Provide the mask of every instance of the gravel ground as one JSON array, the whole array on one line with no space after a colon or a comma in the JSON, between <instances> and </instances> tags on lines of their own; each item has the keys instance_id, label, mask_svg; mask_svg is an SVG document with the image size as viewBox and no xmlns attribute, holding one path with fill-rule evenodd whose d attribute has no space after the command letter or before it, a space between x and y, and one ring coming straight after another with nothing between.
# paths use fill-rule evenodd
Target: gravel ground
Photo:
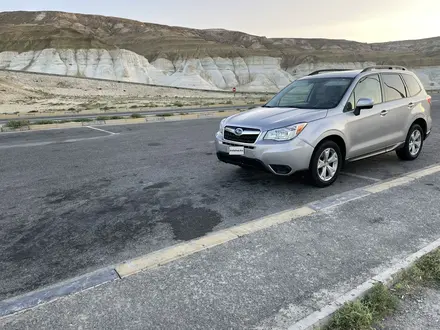
<instances>
[{"instance_id":1,"label":"gravel ground","mask_svg":"<svg viewBox=\"0 0 440 330\"><path fill-rule=\"evenodd\" d=\"M417 329L430 330L436 330L440 329L440 288L434 288L422 287L416 294L405 297L402 301L398 312L391 317L385 320L382 327L377 329L398 330L413 330Z\"/></svg>"}]
</instances>

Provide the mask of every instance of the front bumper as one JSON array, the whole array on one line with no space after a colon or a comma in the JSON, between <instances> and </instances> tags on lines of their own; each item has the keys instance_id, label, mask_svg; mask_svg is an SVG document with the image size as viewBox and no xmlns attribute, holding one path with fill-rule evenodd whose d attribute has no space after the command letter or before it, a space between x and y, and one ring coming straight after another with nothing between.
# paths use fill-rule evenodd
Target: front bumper
<instances>
[{"instance_id":1,"label":"front bumper","mask_svg":"<svg viewBox=\"0 0 440 330\"><path fill-rule=\"evenodd\" d=\"M215 142L218 159L223 162L236 165L241 165L254 167L278 175L290 175L298 171L309 169L310 160L314 151L313 147L302 140L298 137L290 141L282 142L259 140L254 144L246 144L224 140L221 134L217 133ZM245 146L245 152L244 156L229 156L229 146L235 146Z\"/></svg>"}]
</instances>

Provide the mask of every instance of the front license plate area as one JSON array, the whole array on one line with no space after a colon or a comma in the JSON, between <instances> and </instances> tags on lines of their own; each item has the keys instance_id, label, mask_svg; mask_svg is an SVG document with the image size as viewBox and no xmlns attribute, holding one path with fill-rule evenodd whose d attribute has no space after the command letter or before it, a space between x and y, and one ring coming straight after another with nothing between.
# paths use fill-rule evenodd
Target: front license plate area
<instances>
[{"instance_id":1,"label":"front license plate area","mask_svg":"<svg viewBox=\"0 0 440 330\"><path fill-rule=\"evenodd\" d=\"M245 154L245 148L240 146L229 146L229 155L241 156Z\"/></svg>"}]
</instances>

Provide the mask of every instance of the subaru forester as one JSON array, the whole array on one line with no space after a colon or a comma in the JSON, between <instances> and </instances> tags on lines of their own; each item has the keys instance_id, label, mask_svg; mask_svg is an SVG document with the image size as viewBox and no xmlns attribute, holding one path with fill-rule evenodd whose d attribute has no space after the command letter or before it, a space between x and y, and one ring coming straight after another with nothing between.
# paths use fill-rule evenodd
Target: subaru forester
<instances>
[{"instance_id":1,"label":"subaru forester","mask_svg":"<svg viewBox=\"0 0 440 330\"><path fill-rule=\"evenodd\" d=\"M334 183L344 163L350 162L393 151L403 160L413 160L418 157L422 149L424 141L430 134L432 125L431 112L431 100L417 76L406 68L397 66L376 66L358 70L321 70L294 81L281 91L263 106L222 119L216 138L216 149L218 159L223 162L240 166L244 168L256 167L276 175L288 176L298 171L308 170L313 184L319 187L325 187Z\"/></svg>"}]
</instances>

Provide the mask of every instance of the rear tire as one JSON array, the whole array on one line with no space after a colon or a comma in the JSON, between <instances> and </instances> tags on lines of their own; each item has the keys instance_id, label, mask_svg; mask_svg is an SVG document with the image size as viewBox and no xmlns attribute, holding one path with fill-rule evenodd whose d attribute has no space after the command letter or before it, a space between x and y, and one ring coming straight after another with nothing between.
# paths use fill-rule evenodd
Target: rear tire
<instances>
[{"instance_id":1,"label":"rear tire","mask_svg":"<svg viewBox=\"0 0 440 330\"><path fill-rule=\"evenodd\" d=\"M313 154L309 167L309 171L313 185L322 188L332 185L336 180L338 176L342 166L343 162L342 154L339 145L333 141L328 140L318 145Z\"/></svg>"},{"instance_id":2,"label":"rear tire","mask_svg":"<svg viewBox=\"0 0 440 330\"><path fill-rule=\"evenodd\" d=\"M416 124L413 124L410 129L407 136L404 146L400 149L396 150L396 154L401 160L410 161L417 159L421 152L423 147L424 139L424 132L420 125Z\"/></svg>"}]
</instances>

